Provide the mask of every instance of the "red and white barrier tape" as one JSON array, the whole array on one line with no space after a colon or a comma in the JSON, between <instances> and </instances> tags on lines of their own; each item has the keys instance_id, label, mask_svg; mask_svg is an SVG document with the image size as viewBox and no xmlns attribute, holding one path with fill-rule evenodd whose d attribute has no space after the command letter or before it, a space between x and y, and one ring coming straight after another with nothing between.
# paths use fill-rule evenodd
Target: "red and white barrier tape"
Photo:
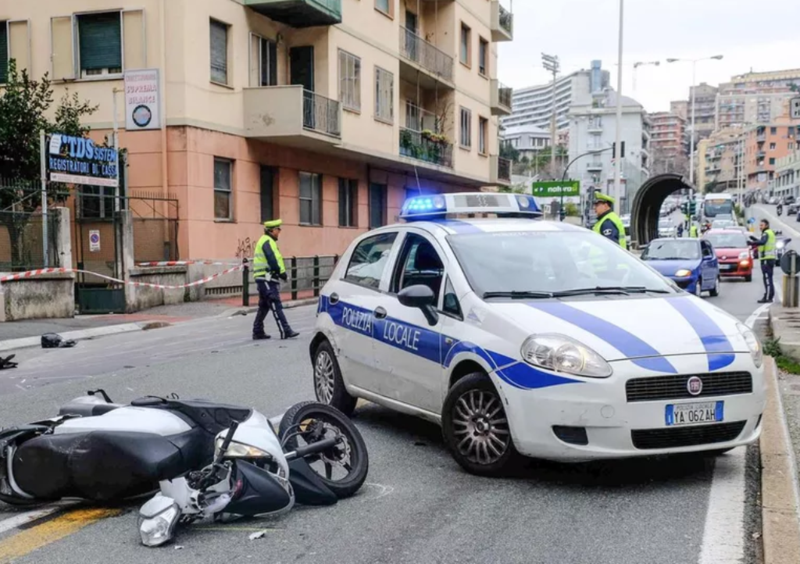
<instances>
[{"instance_id":1,"label":"red and white barrier tape","mask_svg":"<svg viewBox=\"0 0 800 564\"><path fill-rule=\"evenodd\" d=\"M0 277L0 283L10 281L18 280L53 273L83 273L116 283L125 284L140 287L148 287L162 289L181 289L201 285L227 274L242 270L245 265L238 265L197 281L186 284L178 285L166 285L143 282L126 281L84 270L68 268L44 268Z\"/></svg>"},{"instance_id":2,"label":"red and white barrier tape","mask_svg":"<svg viewBox=\"0 0 800 564\"><path fill-rule=\"evenodd\" d=\"M136 263L136 266L145 267L177 266L182 266L198 264L206 265L225 266L230 266L240 264L240 262L225 262L203 261L197 260L199 261L167 261L145 262Z\"/></svg>"}]
</instances>

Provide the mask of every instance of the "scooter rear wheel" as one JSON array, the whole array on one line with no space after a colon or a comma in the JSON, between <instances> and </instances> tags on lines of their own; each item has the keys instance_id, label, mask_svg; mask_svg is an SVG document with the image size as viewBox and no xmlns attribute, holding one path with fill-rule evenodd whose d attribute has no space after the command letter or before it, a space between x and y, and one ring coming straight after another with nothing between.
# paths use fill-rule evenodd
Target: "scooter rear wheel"
<instances>
[{"instance_id":1,"label":"scooter rear wheel","mask_svg":"<svg viewBox=\"0 0 800 564\"><path fill-rule=\"evenodd\" d=\"M360 489L366 479L369 465L367 449L362 436L350 419L334 407L321 403L309 401L296 404L285 413L279 426L279 436L286 452L340 434L342 439L339 444L320 454L307 456L306 461L327 487L340 499L352 496ZM338 473L334 477L334 469Z\"/></svg>"}]
</instances>

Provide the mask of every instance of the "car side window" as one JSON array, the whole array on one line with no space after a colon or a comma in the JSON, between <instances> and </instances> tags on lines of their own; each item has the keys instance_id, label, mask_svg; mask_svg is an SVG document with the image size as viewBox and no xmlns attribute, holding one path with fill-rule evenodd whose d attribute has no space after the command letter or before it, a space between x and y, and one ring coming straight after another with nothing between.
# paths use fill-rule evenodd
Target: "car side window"
<instances>
[{"instance_id":1,"label":"car side window","mask_svg":"<svg viewBox=\"0 0 800 564\"><path fill-rule=\"evenodd\" d=\"M424 285L429 287L436 297L437 304L442 285L444 269L444 265L440 258L438 253L430 242L422 236L413 233L409 233L406 238L398 260L391 288L392 292L397 293L405 288L416 285Z\"/></svg>"},{"instance_id":2,"label":"car side window","mask_svg":"<svg viewBox=\"0 0 800 564\"><path fill-rule=\"evenodd\" d=\"M354 250L349 263L344 277L345 281L378 290L384 272L388 264L392 247L397 237L396 233L384 233L367 238L360 242Z\"/></svg>"},{"instance_id":3,"label":"car side window","mask_svg":"<svg viewBox=\"0 0 800 564\"><path fill-rule=\"evenodd\" d=\"M712 248L711 248L710 244L706 241L701 241L702 251L704 257L709 257L713 256Z\"/></svg>"},{"instance_id":4,"label":"car side window","mask_svg":"<svg viewBox=\"0 0 800 564\"><path fill-rule=\"evenodd\" d=\"M451 282L449 278L445 281L445 286L442 311L447 314L448 314L463 320L463 316L459 301Z\"/></svg>"}]
</instances>

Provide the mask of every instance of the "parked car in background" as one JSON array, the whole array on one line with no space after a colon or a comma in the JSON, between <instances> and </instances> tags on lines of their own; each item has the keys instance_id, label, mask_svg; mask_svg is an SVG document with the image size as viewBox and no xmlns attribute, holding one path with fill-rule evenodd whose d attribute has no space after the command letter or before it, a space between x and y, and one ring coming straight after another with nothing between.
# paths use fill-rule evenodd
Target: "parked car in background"
<instances>
[{"instance_id":1,"label":"parked car in background","mask_svg":"<svg viewBox=\"0 0 800 564\"><path fill-rule=\"evenodd\" d=\"M661 219L659 223L658 229L659 237L675 237L677 232L677 227L671 219Z\"/></svg>"},{"instance_id":2,"label":"parked car in background","mask_svg":"<svg viewBox=\"0 0 800 564\"><path fill-rule=\"evenodd\" d=\"M748 282L752 280L753 260L747 237L743 231L736 229L713 229L704 235L704 239L712 244L719 263L720 277L742 277Z\"/></svg>"},{"instance_id":3,"label":"parked car in background","mask_svg":"<svg viewBox=\"0 0 800 564\"><path fill-rule=\"evenodd\" d=\"M704 291L708 291L711 296L718 296L720 289L720 274L718 260L710 242L704 239L682 238L660 238L651 242L642 253L641 259L664 276L672 280L681 288L700 297Z\"/></svg>"},{"instance_id":4,"label":"parked car in background","mask_svg":"<svg viewBox=\"0 0 800 564\"><path fill-rule=\"evenodd\" d=\"M710 230L714 230L725 229L737 226L737 222L732 219L724 218L726 219L716 219L711 222Z\"/></svg>"}]
</instances>

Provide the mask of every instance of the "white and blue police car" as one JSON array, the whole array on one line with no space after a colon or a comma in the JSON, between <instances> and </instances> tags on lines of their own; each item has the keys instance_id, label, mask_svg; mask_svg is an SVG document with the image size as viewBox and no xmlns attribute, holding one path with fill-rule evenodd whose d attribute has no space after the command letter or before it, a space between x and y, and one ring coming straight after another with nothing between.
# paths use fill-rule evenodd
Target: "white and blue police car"
<instances>
[{"instance_id":1,"label":"white and blue police car","mask_svg":"<svg viewBox=\"0 0 800 564\"><path fill-rule=\"evenodd\" d=\"M322 290L310 351L317 399L352 414L358 397L441 424L447 449L468 472L485 475L497 474L520 455L554 460L575 461L690 452L724 451L756 441L765 404L761 347L754 333L722 310L685 292L620 247L584 228L543 220L532 196L500 193L458 193L410 198L400 211L405 223L374 229L353 241Z\"/></svg>"}]
</instances>

